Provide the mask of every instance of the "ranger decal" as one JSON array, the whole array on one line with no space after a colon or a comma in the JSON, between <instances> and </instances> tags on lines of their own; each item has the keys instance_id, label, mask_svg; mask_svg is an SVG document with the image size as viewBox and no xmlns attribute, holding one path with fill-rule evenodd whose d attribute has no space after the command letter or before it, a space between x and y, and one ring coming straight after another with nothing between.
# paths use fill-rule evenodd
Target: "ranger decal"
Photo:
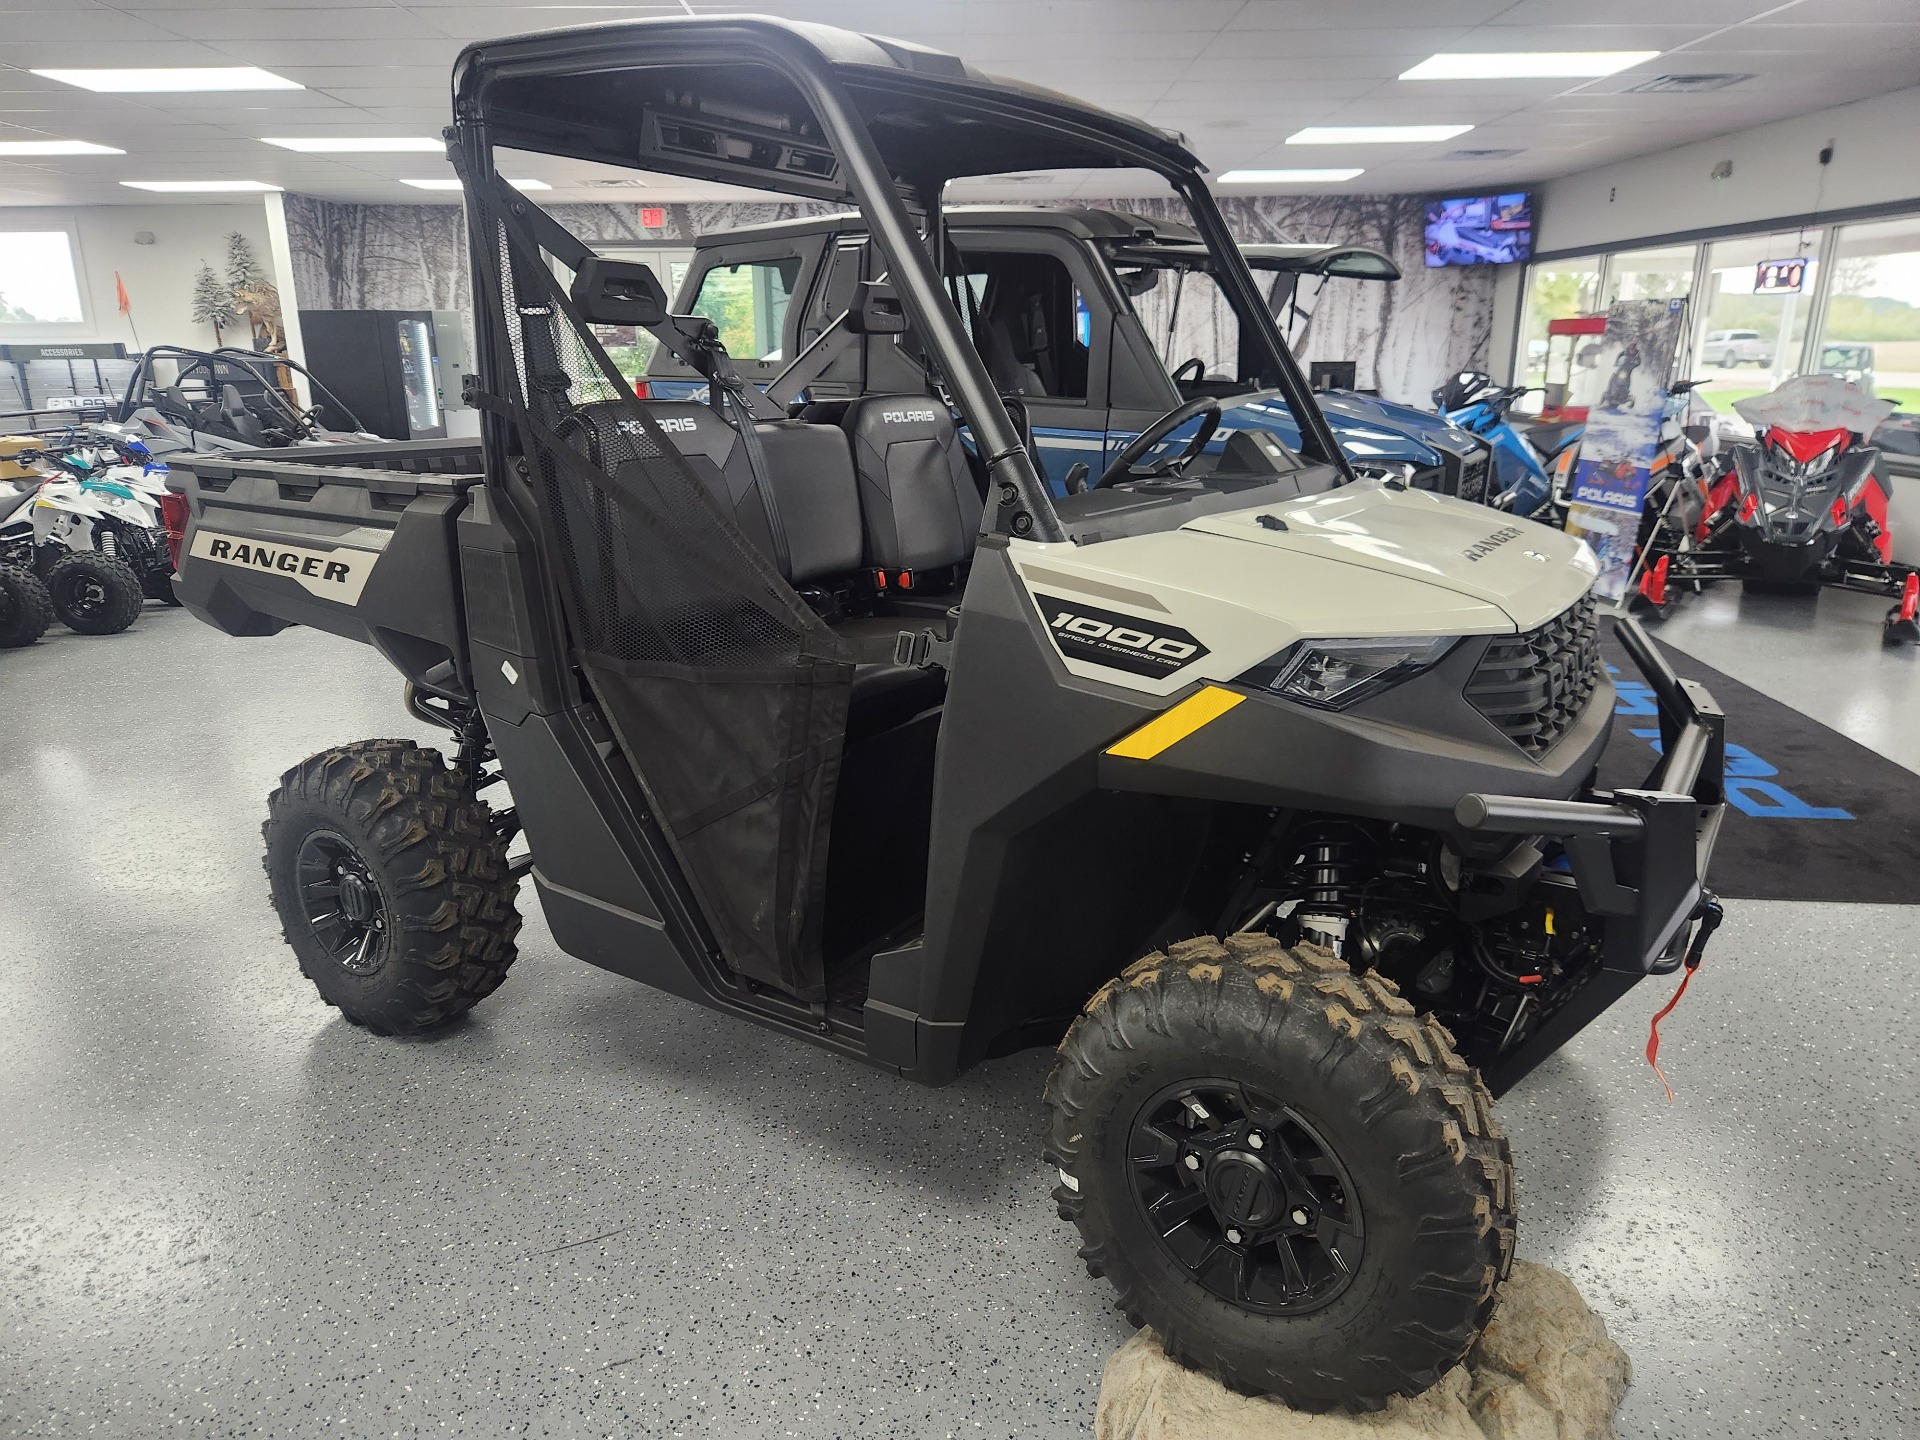
<instances>
[{"instance_id":1,"label":"ranger decal","mask_svg":"<svg viewBox=\"0 0 1920 1440\"><path fill-rule=\"evenodd\" d=\"M227 535L203 529L196 531L189 553L192 557L250 570L279 575L295 581L314 595L346 605L356 604L380 552L340 547L322 549L260 541L254 538Z\"/></svg>"},{"instance_id":2,"label":"ranger decal","mask_svg":"<svg viewBox=\"0 0 1920 1440\"><path fill-rule=\"evenodd\" d=\"M1516 527L1505 527L1466 547L1462 552L1464 558L1471 562L1476 562L1522 534L1522 530Z\"/></svg>"},{"instance_id":3,"label":"ranger decal","mask_svg":"<svg viewBox=\"0 0 1920 1440\"><path fill-rule=\"evenodd\" d=\"M1036 593L1034 597L1061 656L1145 676L1170 675L1210 652L1192 634L1157 620L1150 620L1093 607L1080 602Z\"/></svg>"}]
</instances>

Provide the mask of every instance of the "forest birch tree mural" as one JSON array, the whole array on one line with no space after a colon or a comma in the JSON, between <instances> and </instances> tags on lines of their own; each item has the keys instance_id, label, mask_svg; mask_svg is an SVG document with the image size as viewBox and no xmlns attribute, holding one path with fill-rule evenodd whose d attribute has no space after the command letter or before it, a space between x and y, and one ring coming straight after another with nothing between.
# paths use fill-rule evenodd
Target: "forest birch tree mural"
<instances>
[{"instance_id":1,"label":"forest birch tree mural","mask_svg":"<svg viewBox=\"0 0 1920 1440\"><path fill-rule=\"evenodd\" d=\"M1425 268L1422 203L1417 196L1359 195L1223 196L1219 202L1236 237L1244 241L1357 243L1380 249L1397 260L1405 278L1396 283L1344 280L1303 282L1291 339L1303 365L1316 359L1356 361L1360 387L1377 389L1387 398L1425 406L1438 382L1458 368L1485 367L1492 332L1493 267ZM471 299L462 208L456 205L348 205L289 194L285 203L299 305L304 308L445 309L470 312ZM664 227L645 227L638 203L553 204L552 214L588 244L602 246L685 245L703 234L847 208L807 202L705 203L662 206ZM1181 201L1158 198L1083 202L1163 218L1185 219ZM1175 346L1192 326L1194 340L1220 334L1226 318L1190 312L1186 295ZM1150 291L1142 307L1163 302Z\"/></svg>"}]
</instances>

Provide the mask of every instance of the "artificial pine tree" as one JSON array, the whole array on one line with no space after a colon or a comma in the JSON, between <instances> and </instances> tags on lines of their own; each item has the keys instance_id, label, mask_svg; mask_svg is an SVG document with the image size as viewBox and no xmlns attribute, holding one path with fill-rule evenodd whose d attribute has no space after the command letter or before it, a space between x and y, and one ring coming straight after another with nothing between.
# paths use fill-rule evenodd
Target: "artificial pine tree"
<instances>
[{"instance_id":1,"label":"artificial pine tree","mask_svg":"<svg viewBox=\"0 0 1920 1440\"><path fill-rule=\"evenodd\" d=\"M234 318L233 294L231 288L223 283L210 265L203 262L194 280L190 317L195 324L211 325L215 332L217 346L224 343L223 326Z\"/></svg>"},{"instance_id":2,"label":"artificial pine tree","mask_svg":"<svg viewBox=\"0 0 1920 1440\"><path fill-rule=\"evenodd\" d=\"M228 236L227 270L226 277L230 291L237 291L248 286L262 275L262 268L246 236L238 230Z\"/></svg>"}]
</instances>

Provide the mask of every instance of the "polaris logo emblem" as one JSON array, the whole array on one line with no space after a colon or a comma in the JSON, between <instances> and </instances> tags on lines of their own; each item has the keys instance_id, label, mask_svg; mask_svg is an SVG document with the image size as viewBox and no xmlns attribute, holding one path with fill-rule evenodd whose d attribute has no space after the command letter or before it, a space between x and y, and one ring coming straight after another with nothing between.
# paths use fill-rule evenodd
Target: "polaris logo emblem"
<instances>
[{"instance_id":1,"label":"polaris logo emblem","mask_svg":"<svg viewBox=\"0 0 1920 1440\"><path fill-rule=\"evenodd\" d=\"M883 411L881 417L883 423L929 423L937 420L937 412L931 409L915 409L913 410L891 410Z\"/></svg>"},{"instance_id":2,"label":"polaris logo emblem","mask_svg":"<svg viewBox=\"0 0 1920 1440\"><path fill-rule=\"evenodd\" d=\"M380 552L344 547L318 549L221 534L202 529L196 532L189 553L193 558L289 578L314 595L346 605L357 604L371 570L380 557Z\"/></svg>"},{"instance_id":3,"label":"polaris logo emblem","mask_svg":"<svg viewBox=\"0 0 1920 1440\"><path fill-rule=\"evenodd\" d=\"M1189 632L1158 622L1091 607L1076 601L1038 594L1034 595L1050 633L1062 656L1146 676L1170 675L1210 652Z\"/></svg>"},{"instance_id":4,"label":"polaris logo emblem","mask_svg":"<svg viewBox=\"0 0 1920 1440\"><path fill-rule=\"evenodd\" d=\"M662 417L657 422L661 430L670 433L696 433L698 428L696 421L690 417Z\"/></svg>"},{"instance_id":5,"label":"polaris logo emblem","mask_svg":"<svg viewBox=\"0 0 1920 1440\"><path fill-rule=\"evenodd\" d=\"M1523 531L1516 527L1505 527L1490 534L1483 539L1465 548L1461 553L1468 561L1475 562L1522 535Z\"/></svg>"}]
</instances>

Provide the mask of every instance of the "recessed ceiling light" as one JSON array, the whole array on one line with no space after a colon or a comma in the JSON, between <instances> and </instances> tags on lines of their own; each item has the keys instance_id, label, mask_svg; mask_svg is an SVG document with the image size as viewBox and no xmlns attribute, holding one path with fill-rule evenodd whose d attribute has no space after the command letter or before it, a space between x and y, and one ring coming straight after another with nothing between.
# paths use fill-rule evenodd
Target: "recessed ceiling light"
<instances>
[{"instance_id":1,"label":"recessed ceiling light","mask_svg":"<svg viewBox=\"0 0 1920 1440\"><path fill-rule=\"evenodd\" d=\"M301 84L252 66L232 67L187 67L132 69L34 69L32 74L99 93L187 93L305 89Z\"/></svg>"},{"instance_id":2,"label":"recessed ceiling light","mask_svg":"<svg viewBox=\"0 0 1920 1440\"><path fill-rule=\"evenodd\" d=\"M1288 145L1400 143L1434 142L1453 138L1475 128L1469 124L1439 124L1435 125L1332 126L1307 127L1286 138Z\"/></svg>"},{"instance_id":3,"label":"recessed ceiling light","mask_svg":"<svg viewBox=\"0 0 1920 1440\"><path fill-rule=\"evenodd\" d=\"M119 155L127 153L122 149L76 140L49 140L45 141L0 141L0 157L65 156L90 155Z\"/></svg>"},{"instance_id":4,"label":"recessed ceiling light","mask_svg":"<svg viewBox=\"0 0 1920 1440\"><path fill-rule=\"evenodd\" d=\"M439 153L444 151L446 142L432 137L263 137L263 143L300 153Z\"/></svg>"},{"instance_id":5,"label":"recessed ceiling light","mask_svg":"<svg viewBox=\"0 0 1920 1440\"><path fill-rule=\"evenodd\" d=\"M426 179L404 179L402 183L415 188L432 191L459 191L463 183L457 178L445 177ZM507 180L509 186L522 191L544 191L552 188L547 182L533 179Z\"/></svg>"},{"instance_id":6,"label":"recessed ceiling light","mask_svg":"<svg viewBox=\"0 0 1920 1440\"><path fill-rule=\"evenodd\" d=\"M252 180L180 180L124 181L118 182L125 187L160 193L267 193L281 190L280 186Z\"/></svg>"},{"instance_id":7,"label":"recessed ceiling light","mask_svg":"<svg viewBox=\"0 0 1920 1440\"><path fill-rule=\"evenodd\" d=\"M1362 168L1298 168L1294 169L1235 169L1220 175L1217 184L1275 184L1313 182L1338 182L1350 180L1364 173Z\"/></svg>"},{"instance_id":8,"label":"recessed ceiling light","mask_svg":"<svg viewBox=\"0 0 1920 1440\"><path fill-rule=\"evenodd\" d=\"M1610 75L1657 57L1659 50L1639 51L1500 52L1438 53L1399 75L1404 80L1567 78L1592 78Z\"/></svg>"}]
</instances>

